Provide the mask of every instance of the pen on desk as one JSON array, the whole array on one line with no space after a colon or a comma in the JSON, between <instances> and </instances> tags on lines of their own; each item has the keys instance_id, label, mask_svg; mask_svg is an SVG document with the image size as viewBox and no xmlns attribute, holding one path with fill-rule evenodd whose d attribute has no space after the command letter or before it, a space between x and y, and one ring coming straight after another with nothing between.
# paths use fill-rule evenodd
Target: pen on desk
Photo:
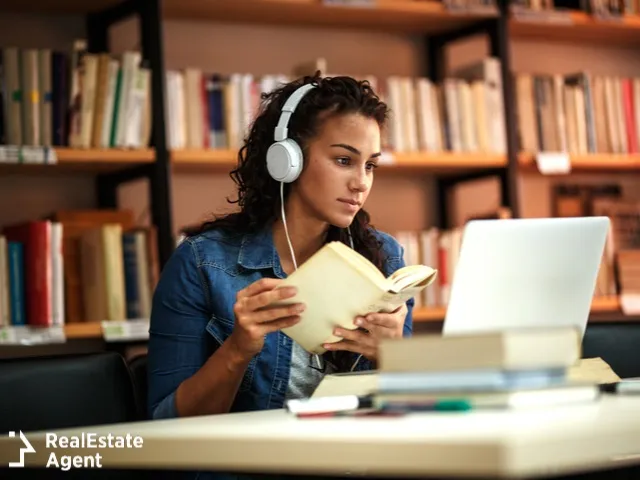
<instances>
[{"instance_id":1,"label":"pen on desk","mask_svg":"<svg viewBox=\"0 0 640 480\"><path fill-rule=\"evenodd\" d=\"M290 400L286 402L286 407L289 412L299 415L303 414L307 415L356 410L366 408L372 408L372 396L366 395L362 396L352 395L345 396L333 396L313 398L297 399Z\"/></svg>"}]
</instances>

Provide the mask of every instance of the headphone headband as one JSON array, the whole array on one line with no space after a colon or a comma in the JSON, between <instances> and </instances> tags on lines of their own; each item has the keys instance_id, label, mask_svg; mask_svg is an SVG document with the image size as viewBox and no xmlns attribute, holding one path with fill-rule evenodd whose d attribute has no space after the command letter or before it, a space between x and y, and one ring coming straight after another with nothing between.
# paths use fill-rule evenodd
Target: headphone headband
<instances>
[{"instance_id":1,"label":"headphone headband","mask_svg":"<svg viewBox=\"0 0 640 480\"><path fill-rule=\"evenodd\" d=\"M315 88L314 84L309 83L302 86L295 90L287 100L282 108L282 112L275 130L274 139L277 143L288 138L288 124L293 113L302 99L311 89Z\"/></svg>"}]
</instances>

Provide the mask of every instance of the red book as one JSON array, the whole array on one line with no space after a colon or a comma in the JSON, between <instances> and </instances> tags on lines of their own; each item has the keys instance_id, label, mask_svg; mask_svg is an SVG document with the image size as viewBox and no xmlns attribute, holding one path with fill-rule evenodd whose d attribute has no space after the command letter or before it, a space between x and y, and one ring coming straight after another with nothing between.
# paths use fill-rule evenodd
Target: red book
<instances>
[{"instance_id":1,"label":"red book","mask_svg":"<svg viewBox=\"0 0 640 480\"><path fill-rule=\"evenodd\" d=\"M632 79L624 78L621 85L622 89L623 103L625 119L625 123L628 147L628 153L633 154L638 153L638 144L636 134L636 130L634 109L633 88Z\"/></svg>"},{"instance_id":2,"label":"red book","mask_svg":"<svg viewBox=\"0 0 640 480\"><path fill-rule=\"evenodd\" d=\"M52 273L51 250L51 223L47 221L35 221L6 227L2 230L9 241L22 242L24 251L24 262L25 298L27 318L27 324L35 326L52 326Z\"/></svg>"}]
</instances>

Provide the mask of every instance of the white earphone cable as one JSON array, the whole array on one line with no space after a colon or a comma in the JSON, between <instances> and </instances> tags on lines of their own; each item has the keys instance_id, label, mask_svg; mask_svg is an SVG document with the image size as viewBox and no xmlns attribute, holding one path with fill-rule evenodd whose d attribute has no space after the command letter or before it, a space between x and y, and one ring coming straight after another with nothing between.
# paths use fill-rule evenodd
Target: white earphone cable
<instances>
[{"instance_id":1,"label":"white earphone cable","mask_svg":"<svg viewBox=\"0 0 640 480\"><path fill-rule=\"evenodd\" d=\"M294 266L294 270L298 269L293 247L289 234L286 219L284 204L284 182L280 182L281 211L285 233L290 251L292 260ZM349 227L347 227L349 241L351 248L355 250L353 239ZM355 361L349 371L353 372L357 364L361 358L363 354L360 354ZM318 354L314 354L319 368L321 368L320 356Z\"/></svg>"},{"instance_id":2,"label":"white earphone cable","mask_svg":"<svg viewBox=\"0 0 640 480\"><path fill-rule=\"evenodd\" d=\"M281 211L282 217L285 230L285 233L289 247L295 271L297 269L297 263L295 257L294 251L292 245L288 231L285 213L284 200L284 182L280 182Z\"/></svg>"}]
</instances>

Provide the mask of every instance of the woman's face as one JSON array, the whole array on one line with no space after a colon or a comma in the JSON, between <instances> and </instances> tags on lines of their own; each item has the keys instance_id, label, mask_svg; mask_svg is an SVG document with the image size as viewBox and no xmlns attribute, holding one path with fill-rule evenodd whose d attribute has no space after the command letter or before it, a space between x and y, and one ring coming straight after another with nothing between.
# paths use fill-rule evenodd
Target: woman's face
<instances>
[{"instance_id":1,"label":"woman's face","mask_svg":"<svg viewBox=\"0 0 640 480\"><path fill-rule=\"evenodd\" d=\"M317 136L310 141L303 171L297 181L293 184L290 199L302 202L305 211L319 220L344 229L350 225L357 212L361 209L366 201L373 183L374 171L378 163L381 150L381 138L380 129L376 121L358 114L347 114L328 117L322 124Z\"/></svg>"}]
</instances>

